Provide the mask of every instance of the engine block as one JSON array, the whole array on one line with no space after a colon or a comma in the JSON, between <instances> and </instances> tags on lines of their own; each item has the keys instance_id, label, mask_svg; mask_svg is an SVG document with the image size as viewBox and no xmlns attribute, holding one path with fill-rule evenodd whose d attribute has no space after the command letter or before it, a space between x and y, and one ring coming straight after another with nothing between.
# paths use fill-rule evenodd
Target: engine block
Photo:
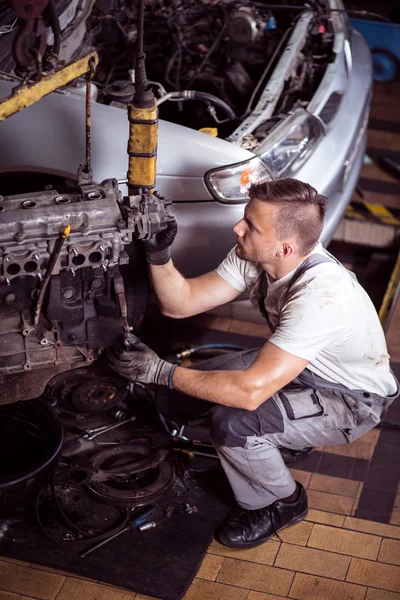
<instances>
[{"instance_id":1,"label":"engine block","mask_svg":"<svg viewBox=\"0 0 400 600\"><path fill-rule=\"evenodd\" d=\"M104 349L119 341L126 340L135 323L128 322L129 309L121 269L126 270L128 264L140 260L132 252L133 240L147 238L166 227L170 217L167 207L169 202L155 195L122 198L116 179L109 179L100 184L81 185L76 192L61 195L53 188L35 193L0 197L0 385L5 385L18 374L24 374L41 369L53 374L92 362ZM13 401L37 395L27 391L25 386L25 392L14 394ZM70 233L59 249L61 234L69 225ZM41 374L35 374L35 382L41 379ZM37 307L42 290L43 302ZM48 383L49 374L43 376Z\"/></svg>"}]
</instances>

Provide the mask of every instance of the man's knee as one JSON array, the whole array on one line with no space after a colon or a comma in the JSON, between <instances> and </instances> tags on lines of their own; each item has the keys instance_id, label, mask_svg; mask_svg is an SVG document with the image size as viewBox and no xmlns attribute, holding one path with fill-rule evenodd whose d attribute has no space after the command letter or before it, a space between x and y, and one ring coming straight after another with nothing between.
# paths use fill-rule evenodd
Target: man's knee
<instances>
[{"instance_id":1,"label":"man's knee","mask_svg":"<svg viewBox=\"0 0 400 600\"><path fill-rule=\"evenodd\" d=\"M211 415L211 435L214 442L220 446L235 447L244 447L249 436L262 436L273 433L280 433L284 431L283 418L279 408L273 399L270 399L265 402L255 411L250 411L219 405L214 406Z\"/></svg>"}]
</instances>

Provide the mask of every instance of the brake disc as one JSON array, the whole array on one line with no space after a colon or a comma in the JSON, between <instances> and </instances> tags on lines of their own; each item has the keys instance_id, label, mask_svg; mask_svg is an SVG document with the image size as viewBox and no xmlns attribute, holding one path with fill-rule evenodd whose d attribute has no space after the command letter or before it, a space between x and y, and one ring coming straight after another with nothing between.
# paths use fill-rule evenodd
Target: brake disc
<instances>
[{"instance_id":1,"label":"brake disc","mask_svg":"<svg viewBox=\"0 0 400 600\"><path fill-rule=\"evenodd\" d=\"M169 458L165 458L165 454L154 450L149 445L122 445L112 448L105 449L97 453L90 459L95 472L87 486L88 492L98 500L108 505L125 507L142 506L150 503L162 496L172 483L174 478L174 468L172 462Z\"/></svg>"}]
</instances>

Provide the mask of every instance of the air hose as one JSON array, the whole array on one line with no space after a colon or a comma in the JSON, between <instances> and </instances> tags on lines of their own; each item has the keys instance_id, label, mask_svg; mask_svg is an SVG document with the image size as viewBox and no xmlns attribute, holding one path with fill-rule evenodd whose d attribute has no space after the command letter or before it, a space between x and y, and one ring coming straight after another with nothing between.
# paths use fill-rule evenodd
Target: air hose
<instances>
[{"instance_id":1,"label":"air hose","mask_svg":"<svg viewBox=\"0 0 400 600\"><path fill-rule=\"evenodd\" d=\"M238 345L222 343L209 343L211 344L206 344L190 348L177 353L176 354L177 359L182 360L180 359L186 358L194 354L204 350L210 350L215 349L219 350L242 351L246 350L248 348Z\"/></svg>"},{"instance_id":2,"label":"air hose","mask_svg":"<svg viewBox=\"0 0 400 600\"><path fill-rule=\"evenodd\" d=\"M182 91L170 92L161 97L158 101L158 106L167 101L173 101L178 102L188 100L198 100L207 102L218 107L224 112L228 119L233 120L237 118L236 115L230 106L220 98L209 93L195 90L184 90Z\"/></svg>"}]
</instances>

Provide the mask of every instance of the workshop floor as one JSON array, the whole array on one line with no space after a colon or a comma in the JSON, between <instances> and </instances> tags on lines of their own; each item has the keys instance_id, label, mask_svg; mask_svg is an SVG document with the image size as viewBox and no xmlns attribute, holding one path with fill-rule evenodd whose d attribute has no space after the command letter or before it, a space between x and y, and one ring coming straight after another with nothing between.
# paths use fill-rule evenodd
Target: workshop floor
<instances>
[{"instance_id":1,"label":"workshop floor","mask_svg":"<svg viewBox=\"0 0 400 600\"><path fill-rule=\"evenodd\" d=\"M226 548L213 542L194 581L185 596L185 600L281 600L285 598L310 600L400 600L400 455L398 430L375 429L349 446L318 449L305 460L297 464L293 474L307 488L310 510L306 520L280 533L282 540L274 539L255 549L238 551ZM0 557L0 600L151 600L145 596L40 566ZM392 96L399 97L400 84L375 87L369 132L368 154L373 158L385 153L400 160L400 114ZM225 317L206 316L193 320L193 325L204 333L196 338L198 343L218 341L232 342L236 338L263 337L262 326ZM367 201L397 208L400 204L400 183L373 164L364 166L361 178L361 185ZM400 423L400 405L391 407L388 417Z\"/></svg>"}]
</instances>

